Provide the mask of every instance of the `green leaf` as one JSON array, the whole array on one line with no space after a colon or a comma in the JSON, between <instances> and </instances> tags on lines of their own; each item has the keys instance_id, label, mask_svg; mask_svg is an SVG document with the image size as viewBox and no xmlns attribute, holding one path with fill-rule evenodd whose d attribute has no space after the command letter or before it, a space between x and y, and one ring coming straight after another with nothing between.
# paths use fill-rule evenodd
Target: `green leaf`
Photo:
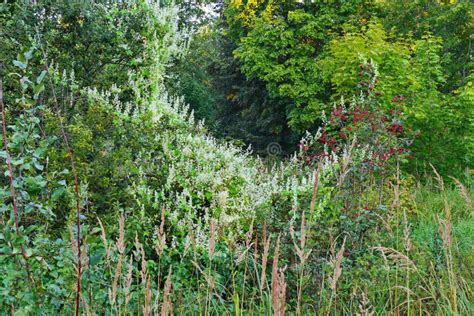
<instances>
[{"instance_id":1,"label":"green leaf","mask_svg":"<svg viewBox=\"0 0 474 316\"><path fill-rule=\"evenodd\" d=\"M15 236L14 240L12 240L12 244L15 246L19 246L23 245L26 241L26 237L24 236Z\"/></svg>"},{"instance_id":2,"label":"green leaf","mask_svg":"<svg viewBox=\"0 0 474 316\"><path fill-rule=\"evenodd\" d=\"M25 183L27 187L29 193L34 194L39 193L44 186L46 185L46 181L40 176L32 177L31 176L25 178Z\"/></svg>"},{"instance_id":3,"label":"green leaf","mask_svg":"<svg viewBox=\"0 0 474 316\"><path fill-rule=\"evenodd\" d=\"M27 64L26 66L26 64L21 62L17 60L15 60L14 59L13 64L23 70L26 69Z\"/></svg>"},{"instance_id":4,"label":"green leaf","mask_svg":"<svg viewBox=\"0 0 474 316\"><path fill-rule=\"evenodd\" d=\"M38 77L37 76L36 83L40 84L38 83L41 83L47 73L44 69Z\"/></svg>"},{"instance_id":5,"label":"green leaf","mask_svg":"<svg viewBox=\"0 0 474 316\"><path fill-rule=\"evenodd\" d=\"M18 159L16 160L12 160L11 162L13 166L17 166L24 163L24 159Z\"/></svg>"},{"instance_id":6,"label":"green leaf","mask_svg":"<svg viewBox=\"0 0 474 316\"><path fill-rule=\"evenodd\" d=\"M34 94L34 98L36 101L38 97L41 92L44 91L45 87L43 83L41 83L36 85L35 85L33 90Z\"/></svg>"},{"instance_id":7,"label":"green leaf","mask_svg":"<svg viewBox=\"0 0 474 316\"><path fill-rule=\"evenodd\" d=\"M104 256L106 252L104 248L100 248L91 256L90 261L90 265L93 266L100 262L100 261Z\"/></svg>"},{"instance_id":8,"label":"green leaf","mask_svg":"<svg viewBox=\"0 0 474 316\"><path fill-rule=\"evenodd\" d=\"M33 249L29 248L25 250L26 254L27 257L31 257L33 254Z\"/></svg>"},{"instance_id":9,"label":"green leaf","mask_svg":"<svg viewBox=\"0 0 474 316\"><path fill-rule=\"evenodd\" d=\"M30 60L32 57L33 53L35 49L33 46L29 51L24 54L25 58L27 59L25 60Z\"/></svg>"},{"instance_id":10,"label":"green leaf","mask_svg":"<svg viewBox=\"0 0 474 316\"><path fill-rule=\"evenodd\" d=\"M12 252L11 248L10 248L6 246L0 248L0 253L7 255L10 255Z\"/></svg>"},{"instance_id":11,"label":"green leaf","mask_svg":"<svg viewBox=\"0 0 474 316\"><path fill-rule=\"evenodd\" d=\"M27 63L27 60L24 54L17 54L17 60L25 64Z\"/></svg>"},{"instance_id":12,"label":"green leaf","mask_svg":"<svg viewBox=\"0 0 474 316\"><path fill-rule=\"evenodd\" d=\"M61 175L68 175L69 174L69 170L68 169L64 169L58 174ZM64 185L66 185L65 181L64 180Z\"/></svg>"},{"instance_id":13,"label":"green leaf","mask_svg":"<svg viewBox=\"0 0 474 316\"><path fill-rule=\"evenodd\" d=\"M55 189L52 194L51 196L51 200L53 201L57 201L64 193L65 191L64 187L60 187L56 189Z\"/></svg>"}]
</instances>

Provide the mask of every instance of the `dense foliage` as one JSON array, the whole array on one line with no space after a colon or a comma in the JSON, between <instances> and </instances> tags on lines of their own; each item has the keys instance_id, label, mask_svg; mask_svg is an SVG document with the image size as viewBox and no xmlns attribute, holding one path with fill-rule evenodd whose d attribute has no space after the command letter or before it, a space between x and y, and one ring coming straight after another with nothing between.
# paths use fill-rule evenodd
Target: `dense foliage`
<instances>
[{"instance_id":1,"label":"dense foliage","mask_svg":"<svg viewBox=\"0 0 474 316\"><path fill-rule=\"evenodd\" d=\"M0 97L2 129L0 209L0 315L32 315L237 314L319 314L393 314L468 315L473 313L474 229L472 179L474 152L474 99L470 64L472 4L466 1L246 1L242 0L185 2L177 6L170 1L39 1L31 2L5 2L0 5Z\"/></svg>"},{"instance_id":2,"label":"dense foliage","mask_svg":"<svg viewBox=\"0 0 474 316\"><path fill-rule=\"evenodd\" d=\"M443 175L461 175L467 166L473 166L469 137L473 133L470 121L472 104L472 84L470 77L472 20L469 16L473 5L468 1L355 1L228 1L222 10L222 18L202 30L194 41L191 60L186 59L184 72L187 77L186 90L178 90L202 116L218 123L215 133L252 143L260 153L265 154L264 150L270 142L279 142L284 152L290 152L305 130L315 131L320 124L321 110L328 112L341 96L347 97L358 93L358 65L365 61L375 61L379 72L378 86L384 100L381 105L388 109L393 95L402 95L406 99L409 129L420 134L415 140L414 160L404 169L420 173L430 170L429 162L436 164ZM197 96L205 90L207 98Z\"/></svg>"}]
</instances>

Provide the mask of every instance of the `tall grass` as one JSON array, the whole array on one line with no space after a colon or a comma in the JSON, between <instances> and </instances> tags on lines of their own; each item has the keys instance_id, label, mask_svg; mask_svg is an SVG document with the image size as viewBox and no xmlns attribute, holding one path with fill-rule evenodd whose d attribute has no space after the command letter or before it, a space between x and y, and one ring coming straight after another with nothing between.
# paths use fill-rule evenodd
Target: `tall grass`
<instances>
[{"instance_id":1,"label":"tall grass","mask_svg":"<svg viewBox=\"0 0 474 316\"><path fill-rule=\"evenodd\" d=\"M225 236L219 229L219 222L209 221L208 230L207 257L205 262L197 247L191 247L189 252L181 262L169 261L167 274L164 280L154 279L147 267L151 262L140 243L135 241L135 253L127 254L125 217L119 216L117 240L113 242L102 229L100 233L106 257L115 262L109 298L109 313L120 315L140 313L147 315L158 313L162 315L199 313L207 315L225 314L246 315L284 315L294 313L300 315L314 314L321 315L355 314L362 315L388 314L403 315L438 314L467 315L472 312L472 283L466 279L471 273L461 269L462 254L457 246L455 227L450 211L455 205L448 198L451 193L442 183L438 183L440 194L444 194L444 207L434 223L439 228L430 232L441 240L438 262L426 253L434 250L419 242L416 226L420 224L416 216L420 210L402 210L400 222L391 222L393 233L400 223L400 246L395 235L391 241L387 236L377 244L364 250L377 273L362 276L366 271L362 271L350 262L351 241L342 236L331 241L328 257L316 257L306 243L308 225L303 212L298 236L292 226L287 240L281 231L275 237L276 231L266 225L252 226L242 241L242 251L231 261L223 260L222 255L231 253L222 241ZM188 260L197 270L197 285L184 286L178 272ZM94 315L94 302L83 299L83 309L87 314ZM166 220L163 211L159 236L164 236ZM233 278L240 277L241 284L227 282L225 274ZM158 246L157 251L160 256L167 256L165 247ZM196 310L194 297L203 298ZM321 275L324 264L331 268ZM293 253L282 253L282 249L292 249ZM261 236L259 243L256 237L252 242L253 236ZM297 260L287 260L294 255ZM322 259L322 266L315 263ZM271 261L271 270L266 269ZM469 202L464 199L467 207Z\"/></svg>"}]
</instances>

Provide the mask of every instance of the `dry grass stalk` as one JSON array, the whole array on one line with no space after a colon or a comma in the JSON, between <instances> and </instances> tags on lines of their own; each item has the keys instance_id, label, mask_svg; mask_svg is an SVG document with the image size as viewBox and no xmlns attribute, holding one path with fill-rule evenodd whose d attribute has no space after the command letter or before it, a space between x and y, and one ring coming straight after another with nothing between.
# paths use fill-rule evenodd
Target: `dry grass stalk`
<instances>
[{"instance_id":1,"label":"dry grass stalk","mask_svg":"<svg viewBox=\"0 0 474 316\"><path fill-rule=\"evenodd\" d=\"M117 240L116 246L119 253L119 255L112 286L112 290L109 298L112 306L115 304L118 284L122 268L122 264L123 258L125 251L125 219L123 215L120 215L119 220L119 236Z\"/></svg>"},{"instance_id":2,"label":"dry grass stalk","mask_svg":"<svg viewBox=\"0 0 474 316\"><path fill-rule=\"evenodd\" d=\"M391 248L379 246L377 247L373 247L369 249L380 251L383 254L384 258L390 259L401 266L406 268L409 269L417 270L415 263L407 256L400 252L392 248Z\"/></svg>"},{"instance_id":3,"label":"dry grass stalk","mask_svg":"<svg viewBox=\"0 0 474 316\"><path fill-rule=\"evenodd\" d=\"M404 213L404 236L403 240L405 248L406 251L410 251L412 249L413 245L410 238L410 232L407 216L405 211Z\"/></svg>"},{"instance_id":4,"label":"dry grass stalk","mask_svg":"<svg viewBox=\"0 0 474 316\"><path fill-rule=\"evenodd\" d=\"M368 290L367 286L365 286L365 290L361 293L361 300L359 306L359 313L356 315L361 316L370 316L374 315L373 309L368 298Z\"/></svg>"},{"instance_id":5,"label":"dry grass stalk","mask_svg":"<svg viewBox=\"0 0 474 316\"><path fill-rule=\"evenodd\" d=\"M142 245L140 243L141 263L141 272L142 282L144 283L147 278L147 271L145 257L145 253Z\"/></svg>"},{"instance_id":6,"label":"dry grass stalk","mask_svg":"<svg viewBox=\"0 0 474 316\"><path fill-rule=\"evenodd\" d=\"M450 213L448 207L445 211L446 218L442 219L438 218L440 230L440 234L443 241L444 250L445 254L447 270L448 274L450 298L453 309L453 313L456 315L458 314L457 310L458 308L457 297L458 279L455 273L453 265L453 257L452 253L453 239L453 230ZM445 204L449 204L448 203L445 197Z\"/></svg>"},{"instance_id":7,"label":"dry grass stalk","mask_svg":"<svg viewBox=\"0 0 474 316\"><path fill-rule=\"evenodd\" d=\"M157 232L157 242L155 245L155 250L159 257L162 254L166 245L166 236L164 226L165 228L165 210L163 207L161 215L161 221L159 229Z\"/></svg>"},{"instance_id":8,"label":"dry grass stalk","mask_svg":"<svg viewBox=\"0 0 474 316\"><path fill-rule=\"evenodd\" d=\"M143 315L146 316L150 315L151 309L151 304L150 306L152 295L151 286L151 282L150 277L147 277L145 289L145 299L144 304Z\"/></svg>"},{"instance_id":9,"label":"dry grass stalk","mask_svg":"<svg viewBox=\"0 0 474 316\"><path fill-rule=\"evenodd\" d=\"M120 275L122 267L122 255L119 255L119 256L116 268L113 282L112 286L112 290L110 295L109 298L111 305L114 305L116 300L117 288Z\"/></svg>"},{"instance_id":10,"label":"dry grass stalk","mask_svg":"<svg viewBox=\"0 0 474 316\"><path fill-rule=\"evenodd\" d=\"M253 250L254 257L254 261L257 262L258 262L259 255L258 250L259 242L258 235L258 231L256 231L255 236L255 241L253 242L254 252Z\"/></svg>"},{"instance_id":11,"label":"dry grass stalk","mask_svg":"<svg viewBox=\"0 0 474 316\"><path fill-rule=\"evenodd\" d=\"M118 251L120 255L123 255L125 251L125 219L122 213L119 218L119 236L117 240L116 246Z\"/></svg>"},{"instance_id":12,"label":"dry grass stalk","mask_svg":"<svg viewBox=\"0 0 474 316\"><path fill-rule=\"evenodd\" d=\"M135 247L140 255L141 259L141 269L140 273L141 275L141 279L142 285L146 285L147 277L147 270L146 265L145 254L143 246L140 242L138 238L138 234L136 234L135 241Z\"/></svg>"},{"instance_id":13,"label":"dry grass stalk","mask_svg":"<svg viewBox=\"0 0 474 316\"><path fill-rule=\"evenodd\" d=\"M106 250L106 259L108 263L110 261L111 247L109 247L108 242L106 236L106 232L104 227L99 217L98 219L97 217L101 231L101 239L104 245L104 247Z\"/></svg>"},{"instance_id":14,"label":"dry grass stalk","mask_svg":"<svg viewBox=\"0 0 474 316\"><path fill-rule=\"evenodd\" d=\"M272 302L273 308L273 312L274 316L282 316L285 314L286 298L286 286L287 286L285 278L285 272L286 268L287 267L278 269L277 282L276 296L276 300Z\"/></svg>"},{"instance_id":15,"label":"dry grass stalk","mask_svg":"<svg viewBox=\"0 0 474 316\"><path fill-rule=\"evenodd\" d=\"M147 274L146 262L145 257L145 253L142 245L141 250L141 275L143 280L146 280Z\"/></svg>"},{"instance_id":16,"label":"dry grass stalk","mask_svg":"<svg viewBox=\"0 0 474 316\"><path fill-rule=\"evenodd\" d=\"M172 286L172 282L171 278L172 274L172 270L170 266L169 272L167 278L165 282L163 300L163 304L161 310L161 316L167 316L172 314L173 306L172 307L172 302L170 297Z\"/></svg>"},{"instance_id":17,"label":"dry grass stalk","mask_svg":"<svg viewBox=\"0 0 474 316\"><path fill-rule=\"evenodd\" d=\"M272 304L274 312L274 315L280 315L280 302L281 290L280 277L278 269L279 257L280 239L280 235L279 235L276 243L273 260L272 269Z\"/></svg>"},{"instance_id":18,"label":"dry grass stalk","mask_svg":"<svg viewBox=\"0 0 474 316\"><path fill-rule=\"evenodd\" d=\"M306 236L305 223L305 214L303 209L302 213L302 217L300 231L300 235L299 246L297 243L297 239L295 236L294 228L293 224L290 224L290 233L295 249L295 250L300 261L300 266L304 266L306 260L311 252L311 250L307 251L305 251Z\"/></svg>"},{"instance_id":19,"label":"dry grass stalk","mask_svg":"<svg viewBox=\"0 0 474 316\"><path fill-rule=\"evenodd\" d=\"M451 249L453 243L452 232L452 224L450 220L448 219L445 220L439 219L440 230L440 234L442 238L443 242L443 246L447 249Z\"/></svg>"},{"instance_id":20,"label":"dry grass stalk","mask_svg":"<svg viewBox=\"0 0 474 316\"><path fill-rule=\"evenodd\" d=\"M296 311L297 315L301 315L301 303L303 287L304 269L305 263L311 252L311 250L307 251L305 250L306 246L306 222L304 208L301 215L301 220L300 235L299 246L298 246L295 235L294 228L292 222L290 225L290 235L291 235L295 250L299 259L299 280L297 290L298 294L297 295L297 307Z\"/></svg>"},{"instance_id":21,"label":"dry grass stalk","mask_svg":"<svg viewBox=\"0 0 474 316\"><path fill-rule=\"evenodd\" d=\"M466 204L470 210L474 210L474 204L467 188L457 179L453 177L450 177L455 183L460 193Z\"/></svg>"},{"instance_id":22,"label":"dry grass stalk","mask_svg":"<svg viewBox=\"0 0 474 316\"><path fill-rule=\"evenodd\" d=\"M260 284L260 288L261 292L264 288L266 283L266 270L268 259L270 245L271 241L271 237L265 240L265 234L263 240L264 246L262 259L261 270Z\"/></svg>"},{"instance_id":23,"label":"dry grass stalk","mask_svg":"<svg viewBox=\"0 0 474 316\"><path fill-rule=\"evenodd\" d=\"M253 230L254 220L252 220L251 224L248 231L245 236L245 240L246 248L250 248L251 247L251 243L253 234Z\"/></svg>"},{"instance_id":24,"label":"dry grass stalk","mask_svg":"<svg viewBox=\"0 0 474 316\"><path fill-rule=\"evenodd\" d=\"M190 260L197 269L204 277L210 289L213 290L215 287L215 282L212 276L203 271L201 267L200 267L198 263L193 260Z\"/></svg>"},{"instance_id":25,"label":"dry grass stalk","mask_svg":"<svg viewBox=\"0 0 474 316\"><path fill-rule=\"evenodd\" d=\"M130 260L128 264L128 269L127 274L125 280L124 286L125 304L125 312L128 305L130 298L130 290L133 278L133 255L131 255L130 258Z\"/></svg>"},{"instance_id":26,"label":"dry grass stalk","mask_svg":"<svg viewBox=\"0 0 474 316\"><path fill-rule=\"evenodd\" d=\"M444 183L443 179L432 164L430 162L430 165L434 172L435 173L437 182L438 182L439 190L443 192L445 190L444 187Z\"/></svg>"},{"instance_id":27,"label":"dry grass stalk","mask_svg":"<svg viewBox=\"0 0 474 316\"><path fill-rule=\"evenodd\" d=\"M92 314L90 310L90 308L87 302L84 298L81 298L82 303L84 312L85 312L86 316L92 316Z\"/></svg>"},{"instance_id":28,"label":"dry grass stalk","mask_svg":"<svg viewBox=\"0 0 474 316\"><path fill-rule=\"evenodd\" d=\"M400 285L396 285L390 288L393 289L400 289L406 292L407 294L412 296L416 294L412 291L412 290L405 286Z\"/></svg>"},{"instance_id":29,"label":"dry grass stalk","mask_svg":"<svg viewBox=\"0 0 474 316\"><path fill-rule=\"evenodd\" d=\"M343 256L345 250L345 246L346 238L344 238L342 245L336 255L335 251L335 247L334 242L331 246L331 253L330 264L333 269L333 276L329 277L330 287L331 289L335 294L337 286L337 282L340 277L342 273L342 269L341 265Z\"/></svg>"}]
</instances>

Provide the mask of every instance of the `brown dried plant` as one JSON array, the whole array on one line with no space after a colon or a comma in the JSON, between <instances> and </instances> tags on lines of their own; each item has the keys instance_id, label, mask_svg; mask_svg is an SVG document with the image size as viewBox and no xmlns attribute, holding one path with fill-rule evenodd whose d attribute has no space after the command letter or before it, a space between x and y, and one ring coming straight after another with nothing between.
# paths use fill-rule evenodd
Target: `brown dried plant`
<instances>
[{"instance_id":1,"label":"brown dried plant","mask_svg":"<svg viewBox=\"0 0 474 316\"><path fill-rule=\"evenodd\" d=\"M284 274L284 269L279 269L278 266L279 262L280 240L280 236L279 234L275 247L272 268L272 300L273 314L276 316L280 316L284 315L285 306L286 288L286 284Z\"/></svg>"},{"instance_id":2,"label":"brown dried plant","mask_svg":"<svg viewBox=\"0 0 474 316\"><path fill-rule=\"evenodd\" d=\"M304 268L306 261L310 254L312 250L306 251L306 226L305 213L303 209L301 218L300 237L299 244L298 246L297 239L295 236L294 228L292 222L290 225L290 232L296 253L299 259L299 264L298 262L299 270L299 281L297 287L297 307L296 311L297 315L301 315L301 303L303 287L304 272Z\"/></svg>"},{"instance_id":3,"label":"brown dried plant","mask_svg":"<svg viewBox=\"0 0 474 316\"><path fill-rule=\"evenodd\" d=\"M442 177L441 176L437 171L435 167L430 163L430 165L434 173L435 173L436 179L438 183L438 188L442 193L445 189L444 186L444 182Z\"/></svg>"},{"instance_id":4,"label":"brown dried plant","mask_svg":"<svg viewBox=\"0 0 474 316\"><path fill-rule=\"evenodd\" d=\"M368 288L366 284L364 291L362 291L361 296L361 300L359 304L359 313L356 315L361 316L370 316L374 315L373 307L370 303L369 299L368 298Z\"/></svg>"},{"instance_id":5,"label":"brown dried plant","mask_svg":"<svg viewBox=\"0 0 474 316\"><path fill-rule=\"evenodd\" d=\"M407 217L406 212L404 212L404 235L403 240L405 249L408 253L412 248L413 246L413 244L410 238L410 230Z\"/></svg>"},{"instance_id":6,"label":"brown dried plant","mask_svg":"<svg viewBox=\"0 0 474 316\"><path fill-rule=\"evenodd\" d=\"M282 268L279 268L278 270L276 287L275 292L275 296L276 294L275 300L272 301L273 311L273 315L276 316L282 316L285 314L286 300L286 288L287 286L285 278L285 273L286 267Z\"/></svg>"},{"instance_id":7,"label":"brown dried plant","mask_svg":"<svg viewBox=\"0 0 474 316\"><path fill-rule=\"evenodd\" d=\"M116 300L117 289L119 278L121 273L122 265L122 256L120 255L118 259L117 266L116 266L114 278L112 286L112 290L109 296L109 299L112 306L115 304Z\"/></svg>"},{"instance_id":8,"label":"brown dried plant","mask_svg":"<svg viewBox=\"0 0 474 316\"><path fill-rule=\"evenodd\" d=\"M133 255L131 255L130 258L128 265L128 269L125 280L124 285L125 306L125 312L127 309L127 307L130 300L130 290L133 279Z\"/></svg>"},{"instance_id":9,"label":"brown dried plant","mask_svg":"<svg viewBox=\"0 0 474 316\"><path fill-rule=\"evenodd\" d=\"M400 252L392 248L377 246L379 247L375 247L369 248L373 250L379 251L383 254L384 258L390 259L391 260L398 265L405 268L410 269L417 270L415 263L407 256Z\"/></svg>"},{"instance_id":10,"label":"brown dried plant","mask_svg":"<svg viewBox=\"0 0 474 316\"><path fill-rule=\"evenodd\" d=\"M474 211L474 204L467 188L457 179L453 177L450 177L454 182L459 191L460 194L464 200L466 204L471 211Z\"/></svg>"},{"instance_id":11,"label":"brown dried plant","mask_svg":"<svg viewBox=\"0 0 474 316\"><path fill-rule=\"evenodd\" d=\"M117 290L119 279L121 274L123 257L125 252L125 219L123 215L120 215L119 220L119 237L117 238L116 247L119 254L118 259L117 265L115 271L114 279L112 285L112 290L109 298L112 306L116 301Z\"/></svg>"},{"instance_id":12,"label":"brown dried plant","mask_svg":"<svg viewBox=\"0 0 474 316\"><path fill-rule=\"evenodd\" d=\"M165 282L163 298L163 302L161 310L161 316L165 316L172 315L173 306L172 303L170 296L172 287L172 282L171 278L172 274L172 269L170 266L169 272L167 278Z\"/></svg>"},{"instance_id":13,"label":"brown dried plant","mask_svg":"<svg viewBox=\"0 0 474 316\"><path fill-rule=\"evenodd\" d=\"M108 264L110 260L111 248L112 247L109 247L106 235L106 232L104 227L99 217L98 219L97 217L101 231L101 239L104 245L104 247L106 251L106 260Z\"/></svg>"},{"instance_id":14,"label":"brown dried plant","mask_svg":"<svg viewBox=\"0 0 474 316\"><path fill-rule=\"evenodd\" d=\"M346 238L344 238L343 242L341 246L341 247L337 253L335 253L335 247L334 243L332 243L331 248L331 253L330 264L333 269L333 273L332 277L329 277L330 287L334 294L336 292L337 284L338 280L340 277L342 273L342 267L341 267L343 255L345 250L345 246Z\"/></svg>"},{"instance_id":15,"label":"brown dried plant","mask_svg":"<svg viewBox=\"0 0 474 316\"><path fill-rule=\"evenodd\" d=\"M119 253L119 254L123 256L125 251L125 219L122 213L119 218L119 236L117 240L116 246Z\"/></svg>"},{"instance_id":16,"label":"brown dried plant","mask_svg":"<svg viewBox=\"0 0 474 316\"><path fill-rule=\"evenodd\" d=\"M158 256L160 256L163 252L166 245L166 241L165 224L165 210L163 207L161 215L161 222L158 230L157 231L157 241L155 245L155 250Z\"/></svg>"},{"instance_id":17,"label":"brown dried plant","mask_svg":"<svg viewBox=\"0 0 474 316\"><path fill-rule=\"evenodd\" d=\"M83 304L83 309L86 315L87 316L91 316L93 315L90 310L89 304L86 302L88 301L83 298L81 298L82 306Z\"/></svg>"},{"instance_id":18,"label":"brown dried plant","mask_svg":"<svg viewBox=\"0 0 474 316\"><path fill-rule=\"evenodd\" d=\"M191 260L192 263L197 269L204 277L207 283L209 288L212 290L215 288L215 282L212 276L209 274L203 271L203 270L199 265L198 263L193 260Z\"/></svg>"},{"instance_id":19,"label":"brown dried plant","mask_svg":"<svg viewBox=\"0 0 474 316\"><path fill-rule=\"evenodd\" d=\"M151 309L151 304L150 306L152 296L151 283L150 277L147 277L145 289L145 298L144 302L143 315L146 316L150 315Z\"/></svg>"}]
</instances>

